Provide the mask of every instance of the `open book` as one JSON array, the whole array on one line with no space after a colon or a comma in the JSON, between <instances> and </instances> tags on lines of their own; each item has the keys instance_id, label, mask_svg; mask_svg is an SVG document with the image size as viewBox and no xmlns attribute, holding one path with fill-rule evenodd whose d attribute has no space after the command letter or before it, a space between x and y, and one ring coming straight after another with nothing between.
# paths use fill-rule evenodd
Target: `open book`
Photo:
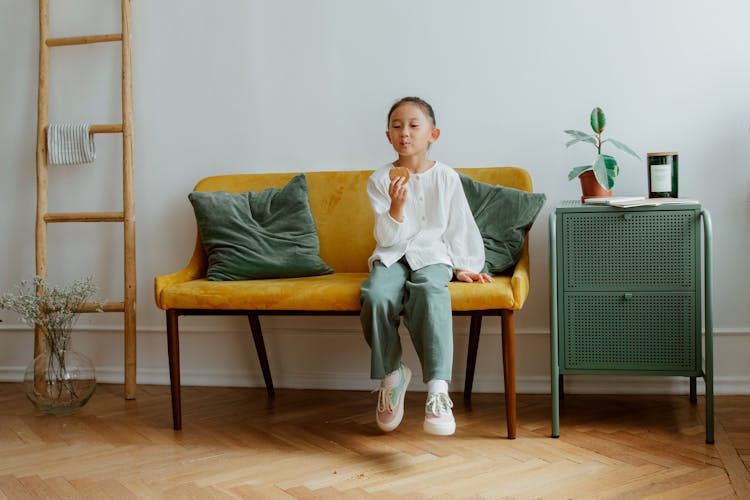
<instances>
[{"instance_id":1,"label":"open book","mask_svg":"<svg viewBox=\"0 0 750 500\"><path fill-rule=\"evenodd\" d=\"M658 206L670 204L700 204L698 200L683 198L656 198L634 197L622 197L596 198L590 198L585 200L585 204L604 205L613 206L623 208L650 206Z\"/></svg>"}]
</instances>

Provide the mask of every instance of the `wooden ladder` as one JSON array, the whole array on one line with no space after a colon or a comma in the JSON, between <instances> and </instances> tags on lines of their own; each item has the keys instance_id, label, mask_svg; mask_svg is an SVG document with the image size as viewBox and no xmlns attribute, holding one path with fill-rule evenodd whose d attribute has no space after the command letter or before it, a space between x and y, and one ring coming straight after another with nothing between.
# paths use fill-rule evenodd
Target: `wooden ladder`
<instances>
[{"instance_id":1,"label":"wooden ladder","mask_svg":"<svg viewBox=\"0 0 750 500\"><path fill-rule=\"evenodd\" d=\"M135 233L134 192L133 185L134 171L133 167L131 45L130 21L131 15L130 0L121 0L121 33L60 38L49 38L49 0L39 0L39 17L40 29L36 168L37 172L36 259L36 275L47 278L47 224L70 222L122 222L124 229L124 301L105 303L104 312L124 312L124 395L126 399L134 399L136 391L136 316L135 312L136 294ZM47 143L50 48L84 44L114 42L121 42L122 54L121 72L122 124L91 125L90 133L122 133L123 203L123 212L74 212L48 213L48 170ZM45 351L44 333L38 326L35 331L34 357ZM96 310L96 305L89 304L82 307L81 312L92 312Z\"/></svg>"}]
</instances>

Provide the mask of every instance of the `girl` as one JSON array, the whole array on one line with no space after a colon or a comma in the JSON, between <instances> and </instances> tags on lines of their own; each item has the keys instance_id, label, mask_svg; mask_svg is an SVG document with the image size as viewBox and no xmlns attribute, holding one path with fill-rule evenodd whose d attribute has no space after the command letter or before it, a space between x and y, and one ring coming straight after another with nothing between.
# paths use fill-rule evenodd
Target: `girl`
<instances>
[{"instance_id":1,"label":"girl","mask_svg":"<svg viewBox=\"0 0 750 500\"><path fill-rule=\"evenodd\" d=\"M465 197L458 174L450 166L427 159L428 149L440 136L432 106L418 97L406 97L396 102L389 111L386 135L398 156L397 160L376 170L368 180L367 191L375 217L374 234L377 246L369 261L370 275L361 288L361 322L366 340L371 348L371 378L381 380L376 411L376 422L383 431L393 431L402 420L405 393L411 378L411 370L401 363L402 350L398 330L401 313L422 366L423 381L427 384L424 431L438 435L452 435L456 429L447 388L452 372L453 345L451 304L448 284L454 276L460 281L484 283L493 281L491 277L482 271L485 261L483 242Z\"/></svg>"}]
</instances>

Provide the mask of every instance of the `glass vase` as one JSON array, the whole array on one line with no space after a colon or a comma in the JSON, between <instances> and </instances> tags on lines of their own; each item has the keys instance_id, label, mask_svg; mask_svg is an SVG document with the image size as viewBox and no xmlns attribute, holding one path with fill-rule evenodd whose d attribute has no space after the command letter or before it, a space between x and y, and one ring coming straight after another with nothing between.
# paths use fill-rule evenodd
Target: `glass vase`
<instances>
[{"instance_id":1,"label":"glass vase","mask_svg":"<svg viewBox=\"0 0 750 500\"><path fill-rule=\"evenodd\" d=\"M27 368L24 377L24 386L27 397L42 412L53 414L66 414L75 412L86 404L96 389L96 381L94 365L87 357L69 348L58 350L48 349L33 360Z\"/></svg>"}]
</instances>

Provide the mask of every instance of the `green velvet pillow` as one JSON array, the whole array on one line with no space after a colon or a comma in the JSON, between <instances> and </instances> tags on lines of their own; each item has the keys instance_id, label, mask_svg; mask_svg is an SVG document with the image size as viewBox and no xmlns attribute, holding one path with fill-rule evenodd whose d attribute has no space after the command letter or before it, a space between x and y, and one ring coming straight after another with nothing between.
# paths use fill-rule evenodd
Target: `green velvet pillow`
<instances>
[{"instance_id":1,"label":"green velvet pillow","mask_svg":"<svg viewBox=\"0 0 750 500\"><path fill-rule=\"evenodd\" d=\"M282 189L271 188L258 192L229 193L225 192L193 192L188 195L193 206L200 234L208 259L207 279L214 281L296 277L329 274L334 271L319 257L319 241L309 202L307 184L304 174L298 174Z\"/></svg>"},{"instance_id":2,"label":"green velvet pillow","mask_svg":"<svg viewBox=\"0 0 750 500\"><path fill-rule=\"evenodd\" d=\"M541 193L533 193L497 185L496 186L476 181L466 175L459 173L465 194L483 239L485 248L486 270L493 274L498 274L515 266L521 254L525 237L546 200L546 196Z\"/></svg>"}]
</instances>

